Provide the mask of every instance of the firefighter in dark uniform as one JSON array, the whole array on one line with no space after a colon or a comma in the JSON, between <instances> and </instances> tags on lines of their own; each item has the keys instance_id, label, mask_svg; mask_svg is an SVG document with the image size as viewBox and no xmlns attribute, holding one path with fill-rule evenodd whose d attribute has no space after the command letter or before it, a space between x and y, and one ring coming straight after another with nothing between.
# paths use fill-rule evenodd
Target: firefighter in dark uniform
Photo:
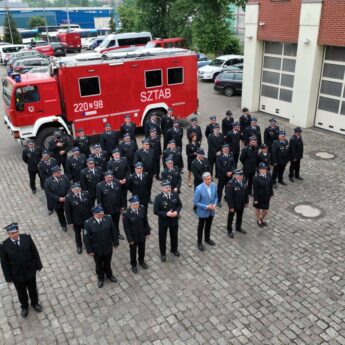
<instances>
[{"instance_id":1,"label":"firefighter in dark uniform","mask_svg":"<svg viewBox=\"0 0 345 345\"><path fill-rule=\"evenodd\" d=\"M71 192L66 196L64 205L65 209L65 212L68 224L73 224L73 229L75 233L75 240L77 248L77 253L80 254L82 253L82 237L81 233L84 226L84 222L91 217L91 209L93 206L90 199L87 191L82 191L79 183L73 183L71 186Z\"/></svg>"},{"instance_id":2,"label":"firefighter in dark uniform","mask_svg":"<svg viewBox=\"0 0 345 345\"><path fill-rule=\"evenodd\" d=\"M181 149L182 148L176 147L176 143L174 139L173 139L169 141L167 149L163 151L163 165L165 169L166 165L165 167L165 161L168 157L172 157L172 158L174 162L174 166L178 167L181 174L183 174L184 163L183 161Z\"/></svg>"},{"instance_id":3,"label":"firefighter in dark uniform","mask_svg":"<svg viewBox=\"0 0 345 345\"><path fill-rule=\"evenodd\" d=\"M232 177L232 173L235 168L235 162L231 153L229 153L229 146L228 144L224 144L222 148L222 154L217 157L216 164L218 172L218 181L217 188L218 202L217 206L221 208L221 202L223 194L223 190L226 185L231 177Z\"/></svg>"},{"instance_id":4,"label":"firefighter in dark uniform","mask_svg":"<svg viewBox=\"0 0 345 345\"><path fill-rule=\"evenodd\" d=\"M195 133L197 137L196 140L198 142L201 144L202 140L202 132L200 126L196 123L198 123L198 121L197 117L192 117L191 120L191 124L187 129L187 137L188 141L191 141L191 136L194 132Z\"/></svg>"},{"instance_id":5,"label":"firefighter in dark uniform","mask_svg":"<svg viewBox=\"0 0 345 345\"><path fill-rule=\"evenodd\" d=\"M95 166L95 162L93 157L88 157L86 163L87 161L87 167L82 170L81 173L80 178L80 182L82 190L87 191L89 196L92 207L94 206L96 198L96 188L97 184L103 180L103 173L100 167Z\"/></svg>"},{"instance_id":6,"label":"firefighter in dark uniform","mask_svg":"<svg viewBox=\"0 0 345 345\"><path fill-rule=\"evenodd\" d=\"M155 128L157 132L157 134L160 138L161 132L161 125L156 112L153 112L149 120L144 123L144 133L146 138L148 138L150 134L150 130L151 128Z\"/></svg>"},{"instance_id":7,"label":"firefighter in dark uniform","mask_svg":"<svg viewBox=\"0 0 345 345\"><path fill-rule=\"evenodd\" d=\"M240 152L240 127L238 122L234 122L232 131L228 132L225 139L225 143L229 144L230 151L233 155L234 160L237 166L239 158Z\"/></svg>"},{"instance_id":8,"label":"firefighter in dark uniform","mask_svg":"<svg viewBox=\"0 0 345 345\"><path fill-rule=\"evenodd\" d=\"M27 165L29 177L30 185L33 194L37 193L36 192L36 184L35 182L37 173L40 176L39 174L38 165L41 159L41 150L37 147L35 146L34 141L33 141L29 139L27 142L27 147L23 150L22 155L22 159ZM42 179L40 179L41 186L43 189L43 183Z\"/></svg>"},{"instance_id":9,"label":"firefighter in dark uniform","mask_svg":"<svg viewBox=\"0 0 345 345\"><path fill-rule=\"evenodd\" d=\"M146 239L150 234L150 227L148 222L147 215L146 211L143 205L140 205L140 201L138 196L134 195L129 199L130 207L124 211L122 215L123 225L127 240L129 244L130 254L130 262L132 269L133 273L138 273L137 262L137 251L138 253L138 257L139 265L144 269L148 269L148 266L145 262L145 249Z\"/></svg>"},{"instance_id":10,"label":"firefighter in dark uniform","mask_svg":"<svg viewBox=\"0 0 345 345\"><path fill-rule=\"evenodd\" d=\"M104 275L112 282L116 283L117 279L113 274L111 267L111 262L113 249L119 246L119 234L111 216L104 214L104 210L100 204L91 209L93 216L86 221L84 225L83 238L87 253L94 258L98 280L97 286L102 289L104 282Z\"/></svg>"},{"instance_id":11,"label":"firefighter in dark uniform","mask_svg":"<svg viewBox=\"0 0 345 345\"><path fill-rule=\"evenodd\" d=\"M213 168L216 164L217 156L221 155L221 150L224 143L224 137L222 133L220 133L220 128L218 124L215 124L213 129L213 133L208 136L208 159L210 168L210 172L212 176L213 174ZM218 177L217 168L216 166L216 172L215 176Z\"/></svg>"},{"instance_id":12,"label":"firefighter in dark uniform","mask_svg":"<svg viewBox=\"0 0 345 345\"><path fill-rule=\"evenodd\" d=\"M257 124L257 119L254 117L252 117L251 120L251 125L246 128L244 134L244 141L245 145L248 145L249 143L249 138L253 136L254 136L257 138L257 142L258 146L261 146L262 140L261 136L261 132L260 128Z\"/></svg>"},{"instance_id":13,"label":"firefighter in dark uniform","mask_svg":"<svg viewBox=\"0 0 345 345\"><path fill-rule=\"evenodd\" d=\"M268 171L270 171L271 155L269 151L268 150L268 146L265 144L261 144L260 149L260 151L258 157L258 166L262 161L267 167Z\"/></svg>"},{"instance_id":14,"label":"firefighter in dark uniform","mask_svg":"<svg viewBox=\"0 0 345 345\"><path fill-rule=\"evenodd\" d=\"M242 114L239 119L240 129L240 135L242 144L244 147L244 140L245 140L244 136L245 130L251 123L251 116L249 112L248 108L244 107L242 110Z\"/></svg>"},{"instance_id":15,"label":"firefighter in dark uniform","mask_svg":"<svg viewBox=\"0 0 345 345\"><path fill-rule=\"evenodd\" d=\"M143 165L143 170L147 173L149 196L149 203L152 203L151 196L151 191L153 182L154 168L154 152L152 148L150 148L150 145L149 140L145 139L142 142L142 148L136 151L134 161L134 163L141 162Z\"/></svg>"},{"instance_id":16,"label":"firefighter in dark uniform","mask_svg":"<svg viewBox=\"0 0 345 345\"><path fill-rule=\"evenodd\" d=\"M114 178L118 180L121 186L122 199L123 203L123 208L127 208L127 182L130 172L129 166L126 158L125 157L121 157L120 150L118 149L114 149L112 153L112 158L107 164L107 168L108 172L109 170L113 172L113 174Z\"/></svg>"},{"instance_id":17,"label":"firefighter in dark uniform","mask_svg":"<svg viewBox=\"0 0 345 345\"><path fill-rule=\"evenodd\" d=\"M140 161L135 164L135 173L131 174L128 180L128 190L133 194L131 195L136 195L139 197L141 205L143 205L145 209L146 213L147 213L148 206L150 195L151 190L149 188L149 180L148 173L144 172L143 171L143 165Z\"/></svg>"},{"instance_id":18,"label":"firefighter in dark uniform","mask_svg":"<svg viewBox=\"0 0 345 345\"><path fill-rule=\"evenodd\" d=\"M95 144L93 147L94 151L92 155L91 156L94 160L97 167L101 168L101 169L103 173L106 169L106 166L108 158L107 156L107 152L103 151L102 152L101 145L99 144Z\"/></svg>"},{"instance_id":19,"label":"firefighter in dark uniform","mask_svg":"<svg viewBox=\"0 0 345 345\"><path fill-rule=\"evenodd\" d=\"M203 180L202 175L206 172L210 172L209 162L208 161L205 157L205 152L202 148L197 151L197 155L191 165L191 169L193 174L194 180L194 190L199 184L203 183Z\"/></svg>"},{"instance_id":20,"label":"firefighter in dark uniform","mask_svg":"<svg viewBox=\"0 0 345 345\"><path fill-rule=\"evenodd\" d=\"M31 304L34 309L38 313L42 311L42 307L39 303L36 280L36 272L41 270L43 266L42 265L39 253L30 235L28 234L19 234L19 228L18 223L12 223L4 228L9 236L4 242L0 243L1 264L4 277L7 283L13 283L16 289L21 307L21 316L25 319L28 315L28 302L29 300L28 293L30 297Z\"/></svg>"},{"instance_id":21,"label":"firefighter in dark uniform","mask_svg":"<svg viewBox=\"0 0 345 345\"><path fill-rule=\"evenodd\" d=\"M74 147L70 150L72 151L72 155L67 158L66 163L66 173L70 181L76 182L80 182L80 176L81 172L86 166L86 157L85 155L80 153L80 151L79 147Z\"/></svg>"},{"instance_id":22,"label":"firefighter in dark uniform","mask_svg":"<svg viewBox=\"0 0 345 345\"><path fill-rule=\"evenodd\" d=\"M110 170L104 173L104 181L100 182L96 187L96 193L97 203L101 205L104 209L104 212L112 217L114 223L118 234L119 239L123 240L125 238L120 234L119 225L120 215L122 211L124 202L122 200L121 185L119 180L113 178L113 172Z\"/></svg>"},{"instance_id":23,"label":"firefighter in dark uniform","mask_svg":"<svg viewBox=\"0 0 345 345\"><path fill-rule=\"evenodd\" d=\"M171 140L175 140L176 146L182 149L182 142L183 134L183 130L184 129L180 128L179 122L176 120L174 120L173 123L173 127L168 130L167 133L167 142L170 142Z\"/></svg>"},{"instance_id":24,"label":"firefighter in dark uniform","mask_svg":"<svg viewBox=\"0 0 345 345\"><path fill-rule=\"evenodd\" d=\"M150 134L148 138L147 138L149 142L150 146L153 151L154 155L154 174L157 180L160 180L160 165L162 154L162 149L160 137L157 135L157 131L153 126L150 130Z\"/></svg>"},{"instance_id":25,"label":"firefighter in dark uniform","mask_svg":"<svg viewBox=\"0 0 345 345\"><path fill-rule=\"evenodd\" d=\"M253 179L255 175L257 169L258 155L257 139L254 136L249 138L249 145L246 146L242 149L240 157L240 161L242 162L243 166L243 172L245 177L246 177L248 184L248 194L252 196L252 191Z\"/></svg>"},{"instance_id":26,"label":"firefighter in dark uniform","mask_svg":"<svg viewBox=\"0 0 345 345\"><path fill-rule=\"evenodd\" d=\"M90 147L90 141L89 137L85 135L83 128L79 128L77 131L77 137L73 145L79 147L81 153L85 155L86 159L91 154Z\"/></svg>"},{"instance_id":27,"label":"firefighter in dark uniform","mask_svg":"<svg viewBox=\"0 0 345 345\"><path fill-rule=\"evenodd\" d=\"M169 181L171 186L171 190L175 192L180 193L180 190L182 181L180 173L178 167L174 167L174 163L172 157L168 157L165 162L166 166L164 170L161 175L161 179L163 180L167 180Z\"/></svg>"},{"instance_id":28,"label":"firefighter in dark uniform","mask_svg":"<svg viewBox=\"0 0 345 345\"><path fill-rule=\"evenodd\" d=\"M223 134L225 139L228 132L232 131L233 127L234 120L232 112L229 110L227 111L226 112L225 117L222 119L221 128Z\"/></svg>"},{"instance_id":29,"label":"firefighter in dark uniform","mask_svg":"<svg viewBox=\"0 0 345 345\"><path fill-rule=\"evenodd\" d=\"M267 171L267 167L268 167L265 163L261 162L258 168L258 173L255 177L253 182L254 196L253 205L255 209L257 222L258 226L262 227L267 226L265 219L268 213L269 207L270 199L273 195L272 180L271 174Z\"/></svg>"},{"instance_id":30,"label":"firefighter in dark uniform","mask_svg":"<svg viewBox=\"0 0 345 345\"><path fill-rule=\"evenodd\" d=\"M218 123L216 121L216 117L215 115L211 115L210 117L209 115L210 122L206 127L205 132L206 140L210 134L214 133L213 128L214 130L214 126Z\"/></svg>"},{"instance_id":31,"label":"firefighter in dark uniform","mask_svg":"<svg viewBox=\"0 0 345 345\"><path fill-rule=\"evenodd\" d=\"M70 182L67 175L61 173L61 170L59 166L56 166L51 169L52 173L52 176L46 179L45 184L45 191L47 199L48 209L54 209L57 215L62 231L67 232L67 224L64 212L64 204L65 198L69 190Z\"/></svg>"},{"instance_id":32,"label":"firefighter in dark uniform","mask_svg":"<svg viewBox=\"0 0 345 345\"><path fill-rule=\"evenodd\" d=\"M244 209L247 207L249 202L247 181L244 178L242 169L236 169L233 173L233 177L227 184L225 191L226 200L228 205L229 210L228 214L227 225L228 236L233 239L233 230L232 226L235 213L236 215L236 231L246 234L246 231L242 229L242 221Z\"/></svg>"},{"instance_id":33,"label":"firefighter in dark uniform","mask_svg":"<svg viewBox=\"0 0 345 345\"><path fill-rule=\"evenodd\" d=\"M298 180L303 180L303 179L300 175L300 164L302 157L303 159L303 154L304 146L302 138L302 130L299 126L294 129L294 134L291 138L289 142L290 150L290 161L289 178L291 182L294 182L294 178Z\"/></svg>"},{"instance_id":34,"label":"firefighter in dark uniform","mask_svg":"<svg viewBox=\"0 0 345 345\"><path fill-rule=\"evenodd\" d=\"M101 134L99 139L102 150L106 152L107 154L107 159L108 161L112 154L112 150L117 147L119 143L119 139L118 134L116 131L112 131L111 125L108 122L105 126L105 131Z\"/></svg>"},{"instance_id":35,"label":"firefighter in dark uniform","mask_svg":"<svg viewBox=\"0 0 345 345\"><path fill-rule=\"evenodd\" d=\"M71 144L69 140L63 132L59 130L58 130L54 132L54 136L50 142L49 141L48 149L56 160L60 167L62 163L65 172L66 170L66 164L67 154L71 147Z\"/></svg>"},{"instance_id":36,"label":"firefighter in dark uniform","mask_svg":"<svg viewBox=\"0 0 345 345\"><path fill-rule=\"evenodd\" d=\"M135 135L136 127L135 123L131 121L131 119L130 115L126 115L124 119L125 121L120 127L120 134L123 139L125 134L129 134L131 139L135 141L136 139Z\"/></svg>"},{"instance_id":37,"label":"firefighter in dark uniform","mask_svg":"<svg viewBox=\"0 0 345 345\"><path fill-rule=\"evenodd\" d=\"M133 173L134 171L134 159L135 153L138 149L137 143L136 140L131 140L130 134L126 133L128 134L124 134L124 141L119 144L119 148L120 150L121 156L127 158L128 164L130 168L130 172Z\"/></svg>"},{"instance_id":38,"label":"firefighter in dark uniform","mask_svg":"<svg viewBox=\"0 0 345 345\"><path fill-rule=\"evenodd\" d=\"M175 256L179 257L180 255L178 248L178 225L179 215L182 208L182 204L178 194L179 193L171 192L170 182L167 180L161 182L162 188L162 193L156 196L154 203L154 214L158 216L159 234L159 243L161 258L162 262L166 262L166 242L167 232L169 229L170 235L170 239L171 251Z\"/></svg>"},{"instance_id":39,"label":"firefighter in dark uniform","mask_svg":"<svg viewBox=\"0 0 345 345\"><path fill-rule=\"evenodd\" d=\"M188 186L191 187L192 187L192 179L191 181L192 174L191 165L194 159L196 158L197 154L196 152L200 149L200 142L197 141L197 134L192 132L191 137L189 142L186 146L187 165L188 173Z\"/></svg>"},{"instance_id":40,"label":"firefighter in dark uniform","mask_svg":"<svg viewBox=\"0 0 345 345\"><path fill-rule=\"evenodd\" d=\"M275 118L273 118L269 120L270 124L271 125L266 128L265 127L264 136L264 142L268 147L269 152L271 153L272 151L272 145L274 141L278 139L279 130L280 130L278 125L277 127L277 122Z\"/></svg>"},{"instance_id":41,"label":"firefighter in dark uniform","mask_svg":"<svg viewBox=\"0 0 345 345\"><path fill-rule=\"evenodd\" d=\"M173 110L172 108L168 108L167 114L164 116L163 117L161 121L161 128L163 135L164 140L163 149L166 149L169 140L167 138L167 133L169 129L173 127L173 122L175 119L174 115Z\"/></svg>"},{"instance_id":42,"label":"firefighter in dark uniform","mask_svg":"<svg viewBox=\"0 0 345 345\"><path fill-rule=\"evenodd\" d=\"M286 132L282 130L279 133L278 139L273 142L272 147L272 155L273 171L272 176L273 184L273 188L277 188L277 177L279 183L283 185L287 185L283 179L284 172L287 164L290 159L290 151L289 144L285 136Z\"/></svg>"}]
</instances>

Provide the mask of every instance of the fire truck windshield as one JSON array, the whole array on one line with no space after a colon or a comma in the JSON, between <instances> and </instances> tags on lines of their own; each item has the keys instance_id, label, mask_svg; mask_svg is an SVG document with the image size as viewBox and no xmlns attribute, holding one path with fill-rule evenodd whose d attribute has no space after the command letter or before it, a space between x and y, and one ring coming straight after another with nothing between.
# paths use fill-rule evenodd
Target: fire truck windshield
<instances>
[{"instance_id":1,"label":"fire truck windshield","mask_svg":"<svg viewBox=\"0 0 345 345\"><path fill-rule=\"evenodd\" d=\"M3 85L3 97L4 101L7 106L10 106L11 102L11 98L13 90L13 84L5 80L4 84Z\"/></svg>"}]
</instances>

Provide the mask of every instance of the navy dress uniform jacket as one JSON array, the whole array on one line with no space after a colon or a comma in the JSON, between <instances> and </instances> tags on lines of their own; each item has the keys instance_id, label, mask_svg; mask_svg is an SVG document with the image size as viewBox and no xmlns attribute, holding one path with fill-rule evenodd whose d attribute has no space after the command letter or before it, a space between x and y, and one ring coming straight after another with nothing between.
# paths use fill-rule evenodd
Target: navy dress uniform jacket
<instances>
[{"instance_id":1,"label":"navy dress uniform jacket","mask_svg":"<svg viewBox=\"0 0 345 345\"><path fill-rule=\"evenodd\" d=\"M282 141L277 140L273 142L272 149L272 163L275 164L287 164L287 163L290 159L290 150L288 141L285 139L286 140Z\"/></svg>"},{"instance_id":2,"label":"navy dress uniform jacket","mask_svg":"<svg viewBox=\"0 0 345 345\"><path fill-rule=\"evenodd\" d=\"M122 215L123 225L126 236L128 242L142 242L146 240L146 236L150 234L150 227L147 218L147 214L143 205L139 205L138 214L130 208L126 209L126 210Z\"/></svg>"},{"instance_id":3,"label":"navy dress uniform jacket","mask_svg":"<svg viewBox=\"0 0 345 345\"><path fill-rule=\"evenodd\" d=\"M64 202L65 212L68 224L74 224L83 227L84 223L88 219L92 216L91 209L92 207L89 195L87 191L81 191L81 199L74 193L70 192L66 197Z\"/></svg>"},{"instance_id":4,"label":"navy dress uniform jacket","mask_svg":"<svg viewBox=\"0 0 345 345\"><path fill-rule=\"evenodd\" d=\"M97 166L95 166L94 173L88 168L86 168L81 171L80 180L81 188L89 193L89 197L91 198L95 198L96 196L96 188L97 184L101 182L103 179L103 173L101 168Z\"/></svg>"},{"instance_id":5,"label":"navy dress uniform jacket","mask_svg":"<svg viewBox=\"0 0 345 345\"><path fill-rule=\"evenodd\" d=\"M139 198L141 204L148 204L149 200L149 184L148 175L145 171L142 174L142 179L140 179L138 175L134 173L134 174L130 175L129 180L128 178L127 185L128 189L132 194L133 195L137 195Z\"/></svg>"},{"instance_id":6,"label":"navy dress uniform jacket","mask_svg":"<svg viewBox=\"0 0 345 345\"><path fill-rule=\"evenodd\" d=\"M120 213L123 203L121 190L121 186L118 180L114 179L112 183L113 187L111 188L104 180L97 185L96 190L97 203L102 205L106 214L111 214Z\"/></svg>"},{"instance_id":7,"label":"navy dress uniform jacket","mask_svg":"<svg viewBox=\"0 0 345 345\"><path fill-rule=\"evenodd\" d=\"M84 154L80 154L80 156L76 158L77 157L72 156L68 157L66 161L66 173L70 180L76 182L76 181L80 182L80 176L81 172L86 166L86 157Z\"/></svg>"},{"instance_id":8,"label":"navy dress uniform jacket","mask_svg":"<svg viewBox=\"0 0 345 345\"><path fill-rule=\"evenodd\" d=\"M45 182L45 192L47 197L48 209L54 208L54 209L63 207L63 203L59 202L59 198L64 197L68 194L69 189L70 185L70 181L66 175L62 175L57 182L54 176L49 177Z\"/></svg>"},{"instance_id":9,"label":"navy dress uniform jacket","mask_svg":"<svg viewBox=\"0 0 345 345\"><path fill-rule=\"evenodd\" d=\"M23 161L27 164L28 168L29 171L38 172L38 165L41 159L41 151L39 148L35 147L34 148L31 152L29 148L25 148L22 153L22 157Z\"/></svg>"},{"instance_id":10,"label":"navy dress uniform jacket","mask_svg":"<svg viewBox=\"0 0 345 345\"><path fill-rule=\"evenodd\" d=\"M178 225L178 221L179 217L177 216L173 218L166 215L168 211L177 211L178 215L179 215L182 208L182 204L180 199L178 193L171 191L169 200L163 193L156 196L154 203L154 214L158 216L158 222L159 226L174 226Z\"/></svg>"},{"instance_id":11,"label":"navy dress uniform jacket","mask_svg":"<svg viewBox=\"0 0 345 345\"><path fill-rule=\"evenodd\" d=\"M149 150L145 151L144 149L140 149L136 151L134 159L134 164L138 162L144 163L143 164L143 170L148 173L152 175L154 174L154 153L153 149L150 148Z\"/></svg>"},{"instance_id":12,"label":"navy dress uniform jacket","mask_svg":"<svg viewBox=\"0 0 345 345\"><path fill-rule=\"evenodd\" d=\"M245 179L242 180L242 183L239 182L234 178L227 183L225 190L225 195L226 199L229 209L242 210L245 206L245 205L249 203L248 189L248 185Z\"/></svg>"},{"instance_id":13,"label":"navy dress uniform jacket","mask_svg":"<svg viewBox=\"0 0 345 345\"><path fill-rule=\"evenodd\" d=\"M242 149L240 157L240 161L242 162L243 166L243 172L245 176L251 174L255 174L256 170L257 170L258 154L258 149L259 148L248 145L246 147Z\"/></svg>"},{"instance_id":14,"label":"navy dress uniform jacket","mask_svg":"<svg viewBox=\"0 0 345 345\"><path fill-rule=\"evenodd\" d=\"M46 161L42 159L39 163L38 166L38 170L40 178L44 181L51 176L52 176L52 172L51 171L52 167L57 166L58 164L58 163L54 158L50 158Z\"/></svg>"},{"instance_id":15,"label":"navy dress uniform jacket","mask_svg":"<svg viewBox=\"0 0 345 345\"><path fill-rule=\"evenodd\" d=\"M102 150L107 152L109 156L110 155L111 155L113 149L117 147L119 143L119 138L117 132L113 131L110 131L110 133L104 132L101 134L99 139Z\"/></svg>"},{"instance_id":16,"label":"navy dress uniform jacket","mask_svg":"<svg viewBox=\"0 0 345 345\"><path fill-rule=\"evenodd\" d=\"M181 177L178 167L173 167L173 169L171 169L165 168L161 174L161 179L164 180L169 180L171 185L172 190L173 189L176 188L180 189L181 187L182 180Z\"/></svg>"}]
</instances>

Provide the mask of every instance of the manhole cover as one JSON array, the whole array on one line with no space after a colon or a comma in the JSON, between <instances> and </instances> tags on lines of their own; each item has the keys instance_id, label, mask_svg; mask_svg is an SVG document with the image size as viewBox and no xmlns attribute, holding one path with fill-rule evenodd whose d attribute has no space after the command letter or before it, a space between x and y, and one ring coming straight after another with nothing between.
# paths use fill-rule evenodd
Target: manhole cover
<instances>
[{"instance_id":1,"label":"manhole cover","mask_svg":"<svg viewBox=\"0 0 345 345\"><path fill-rule=\"evenodd\" d=\"M295 207L294 210L296 213L306 218L316 218L320 216L321 214L321 210L314 206L310 205L303 204Z\"/></svg>"},{"instance_id":2,"label":"manhole cover","mask_svg":"<svg viewBox=\"0 0 345 345\"><path fill-rule=\"evenodd\" d=\"M318 152L315 154L318 158L325 159L330 159L334 158L334 154L333 154L326 152Z\"/></svg>"}]
</instances>

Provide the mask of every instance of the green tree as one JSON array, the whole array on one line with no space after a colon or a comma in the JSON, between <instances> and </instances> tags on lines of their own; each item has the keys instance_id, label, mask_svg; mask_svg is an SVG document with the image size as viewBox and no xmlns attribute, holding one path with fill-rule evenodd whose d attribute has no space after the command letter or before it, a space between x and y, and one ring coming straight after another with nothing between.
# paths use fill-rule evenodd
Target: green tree
<instances>
[{"instance_id":1,"label":"green tree","mask_svg":"<svg viewBox=\"0 0 345 345\"><path fill-rule=\"evenodd\" d=\"M136 5L136 0L126 0L117 8L117 12L120 20L121 26L120 32L126 32L139 31L143 29L139 25L139 10L137 6Z\"/></svg>"},{"instance_id":2,"label":"green tree","mask_svg":"<svg viewBox=\"0 0 345 345\"><path fill-rule=\"evenodd\" d=\"M109 27L111 32L115 32L116 28L115 29L115 24L114 15L112 14L110 19L109 22Z\"/></svg>"},{"instance_id":3,"label":"green tree","mask_svg":"<svg viewBox=\"0 0 345 345\"><path fill-rule=\"evenodd\" d=\"M89 4L89 0L81 0L81 6L84 7L89 7L90 3Z\"/></svg>"},{"instance_id":4,"label":"green tree","mask_svg":"<svg viewBox=\"0 0 345 345\"><path fill-rule=\"evenodd\" d=\"M32 18L31 16L28 22L28 27L31 28L35 28L39 26L44 26L46 23L44 17L40 16L33 16Z\"/></svg>"},{"instance_id":5,"label":"green tree","mask_svg":"<svg viewBox=\"0 0 345 345\"><path fill-rule=\"evenodd\" d=\"M5 15L4 16L3 28L4 32L4 36L3 38L5 42L13 43L14 44L18 44L22 43L22 40L17 28L16 24L11 14L7 11Z\"/></svg>"}]
</instances>

